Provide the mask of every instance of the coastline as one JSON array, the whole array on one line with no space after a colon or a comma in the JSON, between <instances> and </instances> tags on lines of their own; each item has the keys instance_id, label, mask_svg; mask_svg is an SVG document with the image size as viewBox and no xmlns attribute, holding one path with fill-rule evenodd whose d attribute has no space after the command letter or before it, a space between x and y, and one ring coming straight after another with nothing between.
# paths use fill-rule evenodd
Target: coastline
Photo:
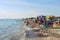
<instances>
[{"instance_id":1,"label":"coastline","mask_svg":"<svg viewBox=\"0 0 60 40\"><path fill-rule=\"evenodd\" d=\"M10 38L10 40L60 40L60 38L54 37L54 36L46 36L46 35L39 34L37 32L31 32L31 31L28 32L27 33L25 33L25 30L24 27L22 27L22 30L20 30L21 31L14 34L15 35ZM57 34L60 35L60 30L57 30L57 29L48 29L51 30L52 32ZM26 37L26 34L28 34L27 36L29 37ZM36 36L37 34L41 36ZM28 33L29 33L29 34ZM35 34L36 33L36 34Z\"/></svg>"}]
</instances>

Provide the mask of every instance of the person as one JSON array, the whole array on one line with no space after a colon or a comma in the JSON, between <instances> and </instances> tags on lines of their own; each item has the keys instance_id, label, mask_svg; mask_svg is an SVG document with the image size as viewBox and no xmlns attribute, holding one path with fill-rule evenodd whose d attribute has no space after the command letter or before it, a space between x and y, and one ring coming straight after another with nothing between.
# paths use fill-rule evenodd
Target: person
<instances>
[{"instance_id":1,"label":"person","mask_svg":"<svg viewBox=\"0 0 60 40\"><path fill-rule=\"evenodd\" d=\"M35 21L34 20L30 20L29 23L31 28L34 28L35 26Z\"/></svg>"},{"instance_id":2,"label":"person","mask_svg":"<svg viewBox=\"0 0 60 40\"><path fill-rule=\"evenodd\" d=\"M28 20L25 20L26 26L28 26L29 22Z\"/></svg>"},{"instance_id":3,"label":"person","mask_svg":"<svg viewBox=\"0 0 60 40\"><path fill-rule=\"evenodd\" d=\"M38 17L37 18L37 22L40 26L43 22L43 19Z\"/></svg>"}]
</instances>

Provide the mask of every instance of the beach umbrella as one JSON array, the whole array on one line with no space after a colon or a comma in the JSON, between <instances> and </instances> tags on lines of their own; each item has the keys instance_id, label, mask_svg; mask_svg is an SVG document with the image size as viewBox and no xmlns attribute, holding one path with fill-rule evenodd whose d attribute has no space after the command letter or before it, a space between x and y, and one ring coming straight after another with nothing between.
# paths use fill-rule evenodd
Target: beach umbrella
<instances>
[{"instance_id":1,"label":"beach umbrella","mask_svg":"<svg viewBox=\"0 0 60 40\"><path fill-rule=\"evenodd\" d=\"M51 17L50 16L46 16L47 19Z\"/></svg>"},{"instance_id":2,"label":"beach umbrella","mask_svg":"<svg viewBox=\"0 0 60 40\"><path fill-rule=\"evenodd\" d=\"M50 18L55 18L55 16L50 16Z\"/></svg>"},{"instance_id":3,"label":"beach umbrella","mask_svg":"<svg viewBox=\"0 0 60 40\"><path fill-rule=\"evenodd\" d=\"M42 16L38 16L41 18L45 18L45 16L41 15Z\"/></svg>"}]
</instances>

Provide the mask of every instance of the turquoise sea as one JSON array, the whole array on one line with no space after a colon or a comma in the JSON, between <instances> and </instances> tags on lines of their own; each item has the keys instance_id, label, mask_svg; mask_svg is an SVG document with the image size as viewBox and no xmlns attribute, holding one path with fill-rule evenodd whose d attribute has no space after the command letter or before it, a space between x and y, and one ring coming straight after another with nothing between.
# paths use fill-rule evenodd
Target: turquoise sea
<instances>
[{"instance_id":1,"label":"turquoise sea","mask_svg":"<svg viewBox=\"0 0 60 40\"><path fill-rule=\"evenodd\" d=\"M8 35L14 34L16 32L20 31L21 27L22 27L22 23L21 19L0 19L0 40L8 40L6 39ZM5 39L5 37L6 37L6 38Z\"/></svg>"}]
</instances>

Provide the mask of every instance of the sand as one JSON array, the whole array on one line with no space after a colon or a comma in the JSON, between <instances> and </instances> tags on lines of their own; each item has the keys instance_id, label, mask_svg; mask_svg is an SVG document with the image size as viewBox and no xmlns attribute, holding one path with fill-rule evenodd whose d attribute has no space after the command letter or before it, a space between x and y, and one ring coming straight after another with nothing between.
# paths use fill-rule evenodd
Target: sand
<instances>
[{"instance_id":1,"label":"sand","mask_svg":"<svg viewBox=\"0 0 60 40\"><path fill-rule=\"evenodd\" d=\"M24 40L60 40L60 37L56 37L53 35L54 36L50 36L39 34L41 36L34 36L34 34L30 34L32 35ZM52 29L48 29L54 32L52 33L60 34L60 30ZM36 34L35 33L35 35L36 35ZM33 36L33 37L32 38L32 36Z\"/></svg>"},{"instance_id":2,"label":"sand","mask_svg":"<svg viewBox=\"0 0 60 40\"><path fill-rule=\"evenodd\" d=\"M60 39L52 37L43 37L41 38L37 37L39 38L35 38L25 39L28 40L60 40Z\"/></svg>"},{"instance_id":3,"label":"sand","mask_svg":"<svg viewBox=\"0 0 60 40\"><path fill-rule=\"evenodd\" d=\"M47 35L41 34L43 33L36 32L29 30L31 31L26 31L25 33L25 29L21 31L14 34L15 35L11 37L10 40L60 40L60 30L54 29L50 29L48 30L52 31L53 34ZM45 34L47 34L46 32Z\"/></svg>"}]
</instances>

